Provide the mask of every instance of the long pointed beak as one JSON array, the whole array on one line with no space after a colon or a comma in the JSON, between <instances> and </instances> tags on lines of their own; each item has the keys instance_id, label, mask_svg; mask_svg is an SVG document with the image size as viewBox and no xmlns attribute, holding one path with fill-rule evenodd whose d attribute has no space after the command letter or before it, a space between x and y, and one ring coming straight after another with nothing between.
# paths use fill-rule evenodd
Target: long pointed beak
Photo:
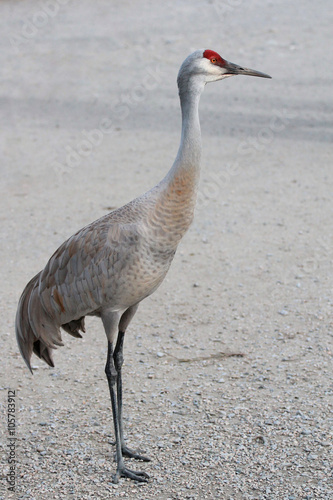
<instances>
[{"instance_id":1,"label":"long pointed beak","mask_svg":"<svg viewBox=\"0 0 333 500\"><path fill-rule=\"evenodd\" d=\"M226 61L226 63L223 67L227 70L227 74L234 75L244 75L260 77L265 78L272 78L270 75L254 70L248 68L244 68L236 64Z\"/></svg>"}]
</instances>

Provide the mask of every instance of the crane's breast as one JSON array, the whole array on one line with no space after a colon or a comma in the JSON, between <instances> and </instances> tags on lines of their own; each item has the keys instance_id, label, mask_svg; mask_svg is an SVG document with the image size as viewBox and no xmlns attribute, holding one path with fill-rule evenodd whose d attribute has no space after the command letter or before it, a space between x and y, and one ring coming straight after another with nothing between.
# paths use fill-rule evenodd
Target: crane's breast
<instances>
[{"instance_id":1,"label":"crane's breast","mask_svg":"<svg viewBox=\"0 0 333 500\"><path fill-rule=\"evenodd\" d=\"M108 274L109 278L107 282L108 288L107 296L111 298L117 305L123 307L128 307L139 302L156 290L163 280L169 268L175 253L176 248L172 247L165 247L149 230L146 225L143 223L134 227L128 227L123 230L121 235L113 233L118 229L113 228L109 230L110 254L111 258Z\"/></svg>"}]
</instances>

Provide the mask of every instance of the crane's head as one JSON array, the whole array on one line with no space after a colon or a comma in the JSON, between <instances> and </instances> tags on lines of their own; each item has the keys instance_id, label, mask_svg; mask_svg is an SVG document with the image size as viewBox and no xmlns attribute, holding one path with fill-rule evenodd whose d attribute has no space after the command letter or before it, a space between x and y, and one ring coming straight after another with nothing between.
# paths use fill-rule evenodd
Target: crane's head
<instances>
[{"instance_id":1,"label":"crane's head","mask_svg":"<svg viewBox=\"0 0 333 500\"><path fill-rule=\"evenodd\" d=\"M269 75L258 71L246 68L230 62L224 59L217 53L208 49L202 49L196 51L187 57L181 66L178 77L178 83L181 87L182 81L196 75L196 80L204 84L226 78L235 75L244 75L255 76L265 78L271 78Z\"/></svg>"}]
</instances>

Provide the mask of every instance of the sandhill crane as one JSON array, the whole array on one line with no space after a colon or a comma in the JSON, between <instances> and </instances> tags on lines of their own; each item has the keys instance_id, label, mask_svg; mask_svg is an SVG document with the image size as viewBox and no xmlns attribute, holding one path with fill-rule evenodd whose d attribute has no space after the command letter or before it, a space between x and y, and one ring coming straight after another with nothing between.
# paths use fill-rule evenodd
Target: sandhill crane
<instances>
[{"instance_id":1,"label":"sandhill crane","mask_svg":"<svg viewBox=\"0 0 333 500\"><path fill-rule=\"evenodd\" d=\"M213 50L197 50L185 59L178 74L178 84L182 115L182 130L180 146L174 164L162 181L148 192L86 226L63 243L50 258L44 269L27 284L20 299L16 316L16 335L20 351L32 374L30 360L33 352L53 368L52 350L63 345L60 328L75 337L81 337L80 331L85 332L84 319L86 315L98 316L102 320L108 343L105 371L109 387L115 434L117 467L114 483L122 476L146 483L149 476L144 472L134 472L125 467L123 456L150 461L126 447L124 439L122 416L122 382L123 346L125 332L141 301L155 291L165 278L179 243L192 222L199 178L201 151L201 136L198 109L200 96L206 84L239 74L270 78L269 75L228 62Z\"/></svg>"}]
</instances>

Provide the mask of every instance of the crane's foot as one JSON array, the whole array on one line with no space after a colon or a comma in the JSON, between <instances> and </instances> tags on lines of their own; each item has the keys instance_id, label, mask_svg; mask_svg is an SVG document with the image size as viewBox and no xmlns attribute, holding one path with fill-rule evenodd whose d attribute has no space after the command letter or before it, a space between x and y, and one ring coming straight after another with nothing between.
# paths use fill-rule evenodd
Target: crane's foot
<instances>
[{"instance_id":1,"label":"crane's foot","mask_svg":"<svg viewBox=\"0 0 333 500\"><path fill-rule=\"evenodd\" d=\"M151 460L150 458L145 456L141 455L125 446L123 447L122 448L122 452L123 456L125 456L129 458L134 458L132 459L140 460L146 462L150 462Z\"/></svg>"},{"instance_id":2,"label":"crane's foot","mask_svg":"<svg viewBox=\"0 0 333 500\"><path fill-rule=\"evenodd\" d=\"M117 471L113 478L113 483L117 484L119 482L119 478L122 477L131 479L140 482L148 482L149 476L147 473L138 471L132 471L124 466L120 466L122 467L118 467Z\"/></svg>"},{"instance_id":3,"label":"crane's foot","mask_svg":"<svg viewBox=\"0 0 333 500\"><path fill-rule=\"evenodd\" d=\"M140 460L145 462L149 462L152 460L149 457L141 455L133 450L132 450L126 446L123 446L122 449L122 455L128 458L132 458L138 460ZM114 460L117 461L117 455L115 452L114 456ZM110 444L115 445L116 445L115 441Z\"/></svg>"}]
</instances>

